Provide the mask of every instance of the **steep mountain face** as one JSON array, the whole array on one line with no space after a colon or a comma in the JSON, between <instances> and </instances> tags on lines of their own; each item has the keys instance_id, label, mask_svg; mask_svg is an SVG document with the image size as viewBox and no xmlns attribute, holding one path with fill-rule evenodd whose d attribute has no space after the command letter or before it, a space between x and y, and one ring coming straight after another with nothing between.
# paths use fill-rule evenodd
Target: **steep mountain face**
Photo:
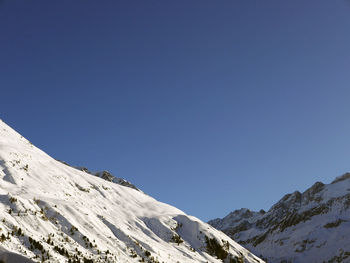
<instances>
[{"instance_id":1,"label":"steep mountain face","mask_svg":"<svg viewBox=\"0 0 350 263\"><path fill-rule=\"evenodd\" d=\"M9 262L165 262L245 262L252 263L263 262L224 234L198 219L164 203L159 202L124 182L114 182L113 178L106 180L107 174L94 175L66 165L52 158L34 146L0 120L0 259Z\"/></svg>"},{"instance_id":2,"label":"steep mountain face","mask_svg":"<svg viewBox=\"0 0 350 263\"><path fill-rule=\"evenodd\" d=\"M330 185L317 182L303 193L297 191L291 194L287 194L268 211L253 212L247 209L243 209L232 212L222 219L209 220L209 224L222 231L254 253L263 257L270 263L290 262L297 263L342 262L350 262L350 174L348 173L336 178Z\"/></svg>"}]
</instances>

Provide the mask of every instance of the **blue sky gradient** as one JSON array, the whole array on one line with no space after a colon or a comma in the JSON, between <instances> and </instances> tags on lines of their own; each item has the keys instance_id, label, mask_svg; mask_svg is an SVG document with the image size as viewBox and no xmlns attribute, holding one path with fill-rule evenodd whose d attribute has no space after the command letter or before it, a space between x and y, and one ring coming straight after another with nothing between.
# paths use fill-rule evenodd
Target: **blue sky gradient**
<instances>
[{"instance_id":1,"label":"blue sky gradient","mask_svg":"<svg viewBox=\"0 0 350 263\"><path fill-rule=\"evenodd\" d=\"M159 200L169 203L204 220L225 216L229 211L243 207L254 209L267 209L286 193L305 189L317 181L329 182L339 175L350 170L350 1L309 0L226 1L198 0L155 1L29 0L2 0L0 4L0 52L1 118L8 124L52 156L72 164L86 166L92 170L107 170L134 183L147 193Z\"/></svg>"}]
</instances>

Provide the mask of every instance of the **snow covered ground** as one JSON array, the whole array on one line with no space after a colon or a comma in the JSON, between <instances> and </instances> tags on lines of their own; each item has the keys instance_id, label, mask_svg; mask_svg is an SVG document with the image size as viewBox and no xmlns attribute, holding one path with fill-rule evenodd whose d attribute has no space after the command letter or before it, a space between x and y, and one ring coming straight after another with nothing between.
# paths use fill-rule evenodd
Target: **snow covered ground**
<instances>
[{"instance_id":1,"label":"snow covered ground","mask_svg":"<svg viewBox=\"0 0 350 263\"><path fill-rule=\"evenodd\" d=\"M111 182L102 179L66 165L50 157L0 120L0 254L6 256L4 252L11 256L10 252L19 254L36 262L165 262L244 262L251 263L263 262L220 231L192 216L187 215L175 207L159 202L140 191Z\"/></svg>"}]
</instances>

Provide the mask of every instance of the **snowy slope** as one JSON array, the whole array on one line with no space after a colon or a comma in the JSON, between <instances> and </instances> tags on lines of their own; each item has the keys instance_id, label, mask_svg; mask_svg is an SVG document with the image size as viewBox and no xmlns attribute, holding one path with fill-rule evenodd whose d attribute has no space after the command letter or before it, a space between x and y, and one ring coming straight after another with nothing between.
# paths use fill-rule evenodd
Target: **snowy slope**
<instances>
[{"instance_id":1,"label":"snowy slope","mask_svg":"<svg viewBox=\"0 0 350 263\"><path fill-rule=\"evenodd\" d=\"M325 184L318 182L301 194L297 191L291 194L286 195L267 212L262 211L258 212L254 212L247 209L236 210L222 219L216 219L209 221L209 224L221 230L238 242L257 255L262 255L270 263L290 262L297 263L342 262L350 262L350 174L347 173L337 178L330 184Z\"/></svg>"},{"instance_id":2,"label":"snowy slope","mask_svg":"<svg viewBox=\"0 0 350 263\"><path fill-rule=\"evenodd\" d=\"M0 120L0 256L13 256L12 252L38 262L117 262L224 262L215 256L223 258L225 262L263 262L222 233L196 218L185 214L172 206L159 202L140 191L111 182L63 164L44 153Z\"/></svg>"}]
</instances>

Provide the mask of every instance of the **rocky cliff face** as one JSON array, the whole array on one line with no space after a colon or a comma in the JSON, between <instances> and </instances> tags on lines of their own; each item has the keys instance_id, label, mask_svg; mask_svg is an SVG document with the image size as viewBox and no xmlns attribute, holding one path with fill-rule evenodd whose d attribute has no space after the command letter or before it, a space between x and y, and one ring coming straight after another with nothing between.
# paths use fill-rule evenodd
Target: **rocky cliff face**
<instances>
[{"instance_id":1,"label":"rocky cliff face","mask_svg":"<svg viewBox=\"0 0 350 263\"><path fill-rule=\"evenodd\" d=\"M350 173L346 173L327 185L317 182L303 193L296 191L285 196L267 211L254 212L247 209L236 210L223 218L209 221L212 226L221 230L248 249L272 263L288 262L299 263L340 262L350 262Z\"/></svg>"}]
</instances>

